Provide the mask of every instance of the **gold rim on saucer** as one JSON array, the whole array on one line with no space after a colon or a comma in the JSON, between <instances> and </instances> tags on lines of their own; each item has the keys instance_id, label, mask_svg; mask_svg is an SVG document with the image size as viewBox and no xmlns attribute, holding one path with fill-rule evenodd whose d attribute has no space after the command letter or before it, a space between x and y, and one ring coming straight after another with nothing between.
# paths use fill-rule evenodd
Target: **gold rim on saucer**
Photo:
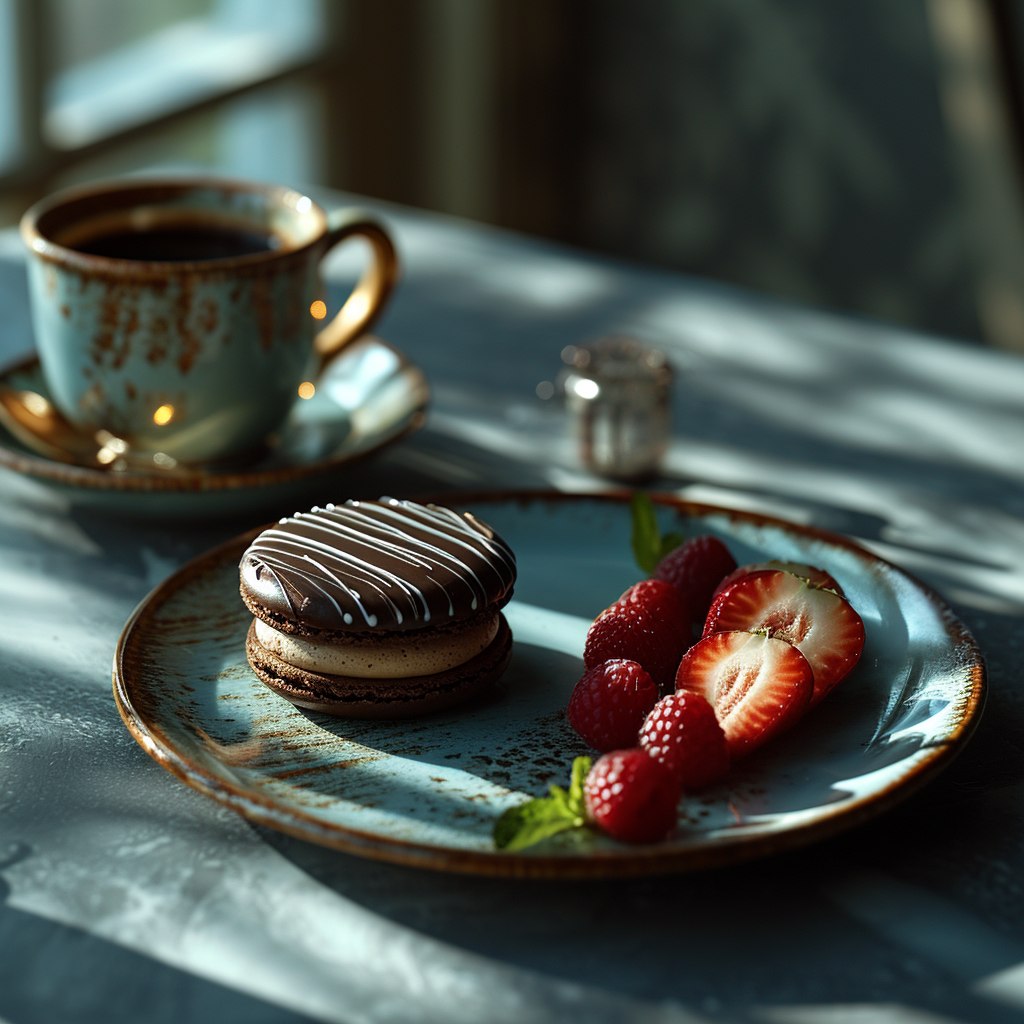
<instances>
[{"instance_id":1,"label":"gold rim on saucer","mask_svg":"<svg viewBox=\"0 0 1024 1024\"><path fill-rule=\"evenodd\" d=\"M334 362L332 371L340 374L377 349L393 356L387 376L404 380L406 399L381 429L346 438L331 454L306 462L296 461L261 466L261 462L271 461L272 455L243 468L220 469L179 466L172 472L140 471L128 466L120 471L59 461L23 449L6 427L0 425L0 466L43 481L95 491L148 492L188 492L245 490L270 486L311 477L370 456L420 428L424 424L431 391L423 371L395 347L373 335L366 335L348 347ZM32 354L8 362L0 368L0 382L37 373L38 355ZM355 411L339 407L339 414Z\"/></svg>"}]
</instances>

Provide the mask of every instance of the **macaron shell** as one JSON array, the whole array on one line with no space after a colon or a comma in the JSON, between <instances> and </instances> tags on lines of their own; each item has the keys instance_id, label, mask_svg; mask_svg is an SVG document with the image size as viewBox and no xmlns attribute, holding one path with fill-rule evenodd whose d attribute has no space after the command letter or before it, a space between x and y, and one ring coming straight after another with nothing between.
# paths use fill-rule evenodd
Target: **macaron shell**
<instances>
[{"instance_id":1,"label":"macaron shell","mask_svg":"<svg viewBox=\"0 0 1024 1024\"><path fill-rule=\"evenodd\" d=\"M292 620L273 611L257 601L242 587L240 591L241 598L248 609L254 616L273 628L286 634L329 642L342 643L354 638L361 643L371 642L392 643L400 631L379 630L358 632L346 629L315 628ZM482 612L477 612L463 620L450 620L428 628L436 630L448 630L456 633ZM511 599L514 592L510 589L505 595L484 608L483 613L489 608L503 608Z\"/></svg>"},{"instance_id":2,"label":"macaron shell","mask_svg":"<svg viewBox=\"0 0 1024 1024\"><path fill-rule=\"evenodd\" d=\"M239 586L248 606L262 606L267 613L303 628L364 632L416 630L467 617L510 594L516 578L515 558L508 545L488 526L467 513L459 514L449 508L384 498L379 501L351 501L319 507L284 518L260 533L241 557Z\"/></svg>"},{"instance_id":3,"label":"macaron shell","mask_svg":"<svg viewBox=\"0 0 1024 1024\"><path fill-rule=\"evenodd\" d=\"M255 637L255 624L250 627L246 642L247 659L254 673L268 688L297 706L313 711L349 718L395 719L417 717L452 707L484 691L497 681L508 665L512 650L512 633L503 615L499 615L498 633L490 645L477 656L459 667L434 675L372 680L362 678L320 674L295 668L266 650Z\"/></svg>"}]
</instances>

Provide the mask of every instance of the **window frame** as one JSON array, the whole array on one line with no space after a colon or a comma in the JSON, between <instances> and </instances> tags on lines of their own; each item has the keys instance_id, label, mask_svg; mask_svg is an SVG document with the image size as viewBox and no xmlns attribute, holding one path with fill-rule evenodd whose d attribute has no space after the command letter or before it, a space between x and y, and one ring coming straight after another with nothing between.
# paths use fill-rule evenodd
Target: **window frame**
<instances>
[{"instance_id":1,"label":"window frame","mask_svg":"<svg viewBox=\"0 0 1024 1024\"><path fill-rule=\"evenodd\" d=\"M16 111L19 145L14 159L0 170L0 194L22 193L45 194L53 178L77 163L115 151L118 147L203 112L225 107L236 98L286 81L314 80L332 65L332 54L337 50L342 22L337 4L328 0L313 0L323 29L305 46L294 35L263 30L262 53L271 60L240 62L235 74L210 75L204 88L181 89L184 62L166 69L164 95L160 94L159 74L149 75L151 106L147 112L137 103L135 117L118 125L115 117L108 117L104 127L101 103L94 103L92 130L82 130L77 141L72 132L61 131L62 106L48 104L48 94L58 93L52 75L46 28L50 6L43 0L12 0L16 59ZM180 29L184 20L128 46L117 49L90 63L98 65L124 59L125 50L154 44L154 37ZM211 36L225 32L215 24L218 16L229 12L238 0L221 0L206 20ZM64 122L73 123L64 107Z\"/></svg>"}]
</instances>

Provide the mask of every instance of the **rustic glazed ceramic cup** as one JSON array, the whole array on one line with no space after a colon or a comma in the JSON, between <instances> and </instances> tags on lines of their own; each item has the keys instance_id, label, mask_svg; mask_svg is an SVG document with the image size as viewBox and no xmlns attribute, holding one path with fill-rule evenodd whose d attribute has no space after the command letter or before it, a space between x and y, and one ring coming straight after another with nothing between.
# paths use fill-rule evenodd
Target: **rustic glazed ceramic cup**
<instances>
[{"instance_id":1,"label":"rustic glazed ceramic cup","mask_svg":"<svg viewBox=\"0 0 1024 1024\"><path fill-rule=\"evenodd\" d=\"M258 449L289 412L303 387L307 395L321 367L368 327L381 310L396 279L399 264L385 228L364 211L349 209L328 213L308 197L286 188L223 180L178 178L111 182L59 193L36 204L23 217L20 231L29 251L29 282L34 332L50 399L69 421L85 431L106 430L139 450L186 462L212 460ZM327 309L321 300L320 261L331 247L357 234L370 242L373 260L335 319L319 330ZM210 237L256 240L251 246L228 246L225 256L201 241ZM161 252L162 240L187 240L180 253ZM197 236L202 244L190 250L188 240Z\"/></svg>"}]
</instances>

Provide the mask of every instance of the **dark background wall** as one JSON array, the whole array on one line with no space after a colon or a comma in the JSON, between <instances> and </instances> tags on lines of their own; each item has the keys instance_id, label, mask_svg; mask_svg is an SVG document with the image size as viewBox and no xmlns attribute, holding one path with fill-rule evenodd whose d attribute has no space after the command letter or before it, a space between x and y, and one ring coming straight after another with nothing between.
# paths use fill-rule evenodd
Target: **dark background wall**
<instances>
[{"instance_id":1,"label":"dark background wall","mask_svg":"<svg viewBox=\"0 0 1024 1024\"><path fill-rule=\"evenodd\" d=\"M449 0L146 0L18 0L21 78L37 88L27 113L45 122L47 95L72 94L84 66L109 57L104 75L145 71L153 40L192 25L283 33L303 20L313 35L305 56L285 71L255 67L256 85L239 85L78 149L38 133L39 153L0 175L0 219L12 224L31 200L60 185L152 166L201 167L301 186L321 184L533 233L631 260L715 278L802 302L1024 352L1024 0ZM111 105L134 90L108 89Z\"/></svg>"},{"instance_id":2,"label":"dark background wall","mask_svg":"<svg viewBox=\"0 0 1024 1024\"><path fill-rule=\"evenodd\" d=\"M464 48L437 48L437 19L446 4L379 0L350 4L349 32L366 80L374 65L401 72L353 119L350 145L360 157L335 179L359 191L472 216L633 259L734 282L796 300L882 318L970 340L983 339L976 306L969 205L964 198L940 101L940 72L925 2L778 0L526 0L480 4ZM478 108L476 129L437 107L445 79L461 75ZM463 207L438 184L474 158L479 180L463 189ZM454 152L450 141L458 138L478 155Z\"/></svg>"}]
</instances>

